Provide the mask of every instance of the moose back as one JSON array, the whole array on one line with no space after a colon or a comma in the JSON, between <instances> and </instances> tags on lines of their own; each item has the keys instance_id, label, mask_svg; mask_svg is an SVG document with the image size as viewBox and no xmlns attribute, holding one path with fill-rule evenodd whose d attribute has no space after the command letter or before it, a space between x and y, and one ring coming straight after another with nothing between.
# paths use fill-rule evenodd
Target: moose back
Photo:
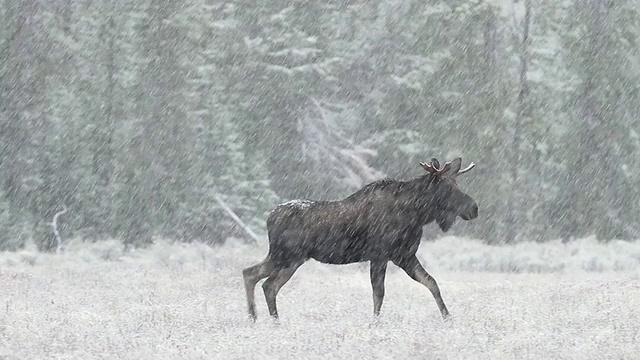
<instances>
[{"instance_id":1,"label":"moose back","mask_svg":"<svg viewBox=\"0 0 640 360\"><path fill-rule=\"evenodd\" d=\"M421 239L423 226L435 221L443 232L449 231L458 216L464 220L472 220L478 217L478 206L472 198L458 188L457 177L476 166L472 163L461 171L462 158L457 158L441 167L437 159L433 159L428 163L420 163L426 174L407 181L385 179L373 182L342 200L333 201L294 200L279 205L268 215L267 224L269 243L268 255L262 262L243 270L248 309L251 319L256 319L254 287L262 279L267 278L262 286L270 315L277 318L276 296L279 291L301 265L310 259L329 264L346 264L370 261L370 276L373 293L373 314L379 315L384 295L384 283L387 265L390 261L405 271L411 278L427 287L431 292L444 319L450 315L443 301L436 281L423 268L416 256Z\"/></svg>"}]
</instances>

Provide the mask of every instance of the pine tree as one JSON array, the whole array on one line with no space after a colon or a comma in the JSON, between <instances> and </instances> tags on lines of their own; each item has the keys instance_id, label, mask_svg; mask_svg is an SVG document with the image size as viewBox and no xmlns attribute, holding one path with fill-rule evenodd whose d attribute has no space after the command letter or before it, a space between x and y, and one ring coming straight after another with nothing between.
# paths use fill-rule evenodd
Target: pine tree
<instances>
[{"instance_id":1,"label":"pine tree","mask_svg":"<svg viewBox=\"0 0 640 360\"><path fill-rule=\"evenodd\" d=\"M568 50L566 61L572 74L573 95L569 103L572 109L572 130L563 141L571 146L567 147L564 183L567 189L563 199L565 212L561 225L563 237L585 236L594 233L599 239L634 238L638 231L630 223L624 207L628 203L624 198L636 193L635 187L619 159L634 159L633 155L627 152L635 141L632 134L635 122L623 115L636 109L634 100L637 96L638 72L629 70L638 68L633 59L639 54L636 44L638 31L637 22L630 21L638 12L633 1L589 1L576 2L568 10L568 30L563 39Z\"/></svg>"}]
</instances>

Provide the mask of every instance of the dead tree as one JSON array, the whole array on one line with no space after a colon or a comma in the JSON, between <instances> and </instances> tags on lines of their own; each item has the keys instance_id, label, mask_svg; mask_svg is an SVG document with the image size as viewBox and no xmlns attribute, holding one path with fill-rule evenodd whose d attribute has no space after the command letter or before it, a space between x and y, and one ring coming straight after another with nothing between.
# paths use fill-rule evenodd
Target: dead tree
<instances>
[{"instance_id":1,"label":"dead tree","mask_svg":"<svg viewBox=\"0 0 640 360\"><path fill-rule=\"evenodd\" d=\"M67 206L63 206L63 209L55 214L54 215L51 223L50 224L54 233L56 240L56 253L60 253L62 249L62 241L58 228L58 219L61 215L65 214L68 210Z\"/></svg>"}]
</instances>

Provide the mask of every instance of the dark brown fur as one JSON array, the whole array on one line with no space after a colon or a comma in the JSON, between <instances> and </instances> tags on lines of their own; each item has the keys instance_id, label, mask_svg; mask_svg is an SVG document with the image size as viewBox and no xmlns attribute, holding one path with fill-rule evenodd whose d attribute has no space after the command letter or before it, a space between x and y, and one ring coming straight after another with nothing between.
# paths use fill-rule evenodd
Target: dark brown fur
<instances>
[{"instance_id":1,"label":"dark brown fur","mask_svg":"<svg viewBox=\"0 0 640 360\"><path fill-rule=\"evenodd\" d=\"M406 181L386 179L373 182L346 198L338 201L293 201L279 205L271 212L267 220L269 251L264 261L243 271L250 317L256 319L254 293L254 288L257 282L266 277L263 287L270 315L277 318L276 295L280 289L303 263L310 259L329 264L346 264L369 261L371 265L371 278L374 302L374 314L379 314L384 294L384 278L389 260L404 270L410 277L426 286L432 293L444 318L449 315L436 282L423 268L415 255L421 240L423 226L435 221L443 231L448 231L458 216L466 220L475 219L479 210L473 199L458 189L455 181L462 161L458 158L439 170L437 160L433 159L434 168L422 163L428 174Z\"/></svg>"}]
</instances>

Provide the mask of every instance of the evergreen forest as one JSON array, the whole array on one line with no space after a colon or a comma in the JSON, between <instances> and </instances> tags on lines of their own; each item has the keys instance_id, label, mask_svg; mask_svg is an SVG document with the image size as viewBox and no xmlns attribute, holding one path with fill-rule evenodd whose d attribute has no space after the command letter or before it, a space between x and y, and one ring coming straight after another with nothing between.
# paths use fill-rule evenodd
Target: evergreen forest
<instances>
[{"instance_id":1,"label":"evergreen forest","mask_svg":"<svg viewBox=\"0 0 640 360\"><path fill-rule=\"evenodd\" d=\"M55 251L59 241L118 239L126 246L145 246L158 238L215 245L252 239L231 213L253 232L264 235L266 214L278 203L299 198L331 200L345 197L372 181L386 177L408 179L425 173L419 164L434 157L443 162L462 156L464 167L473 161L477 166L458 180L460 188L474 198L481 209L478 220L457 223L449 233L493 244L575 239L594 235L599 241L638 239L640 233L640 2L636 0L316 0L0 0L0 159L0 250L17 250L31 241L42 251ZM426 241L443 235L435 225L424 228Z\"/></svg>"}]
</instances>

